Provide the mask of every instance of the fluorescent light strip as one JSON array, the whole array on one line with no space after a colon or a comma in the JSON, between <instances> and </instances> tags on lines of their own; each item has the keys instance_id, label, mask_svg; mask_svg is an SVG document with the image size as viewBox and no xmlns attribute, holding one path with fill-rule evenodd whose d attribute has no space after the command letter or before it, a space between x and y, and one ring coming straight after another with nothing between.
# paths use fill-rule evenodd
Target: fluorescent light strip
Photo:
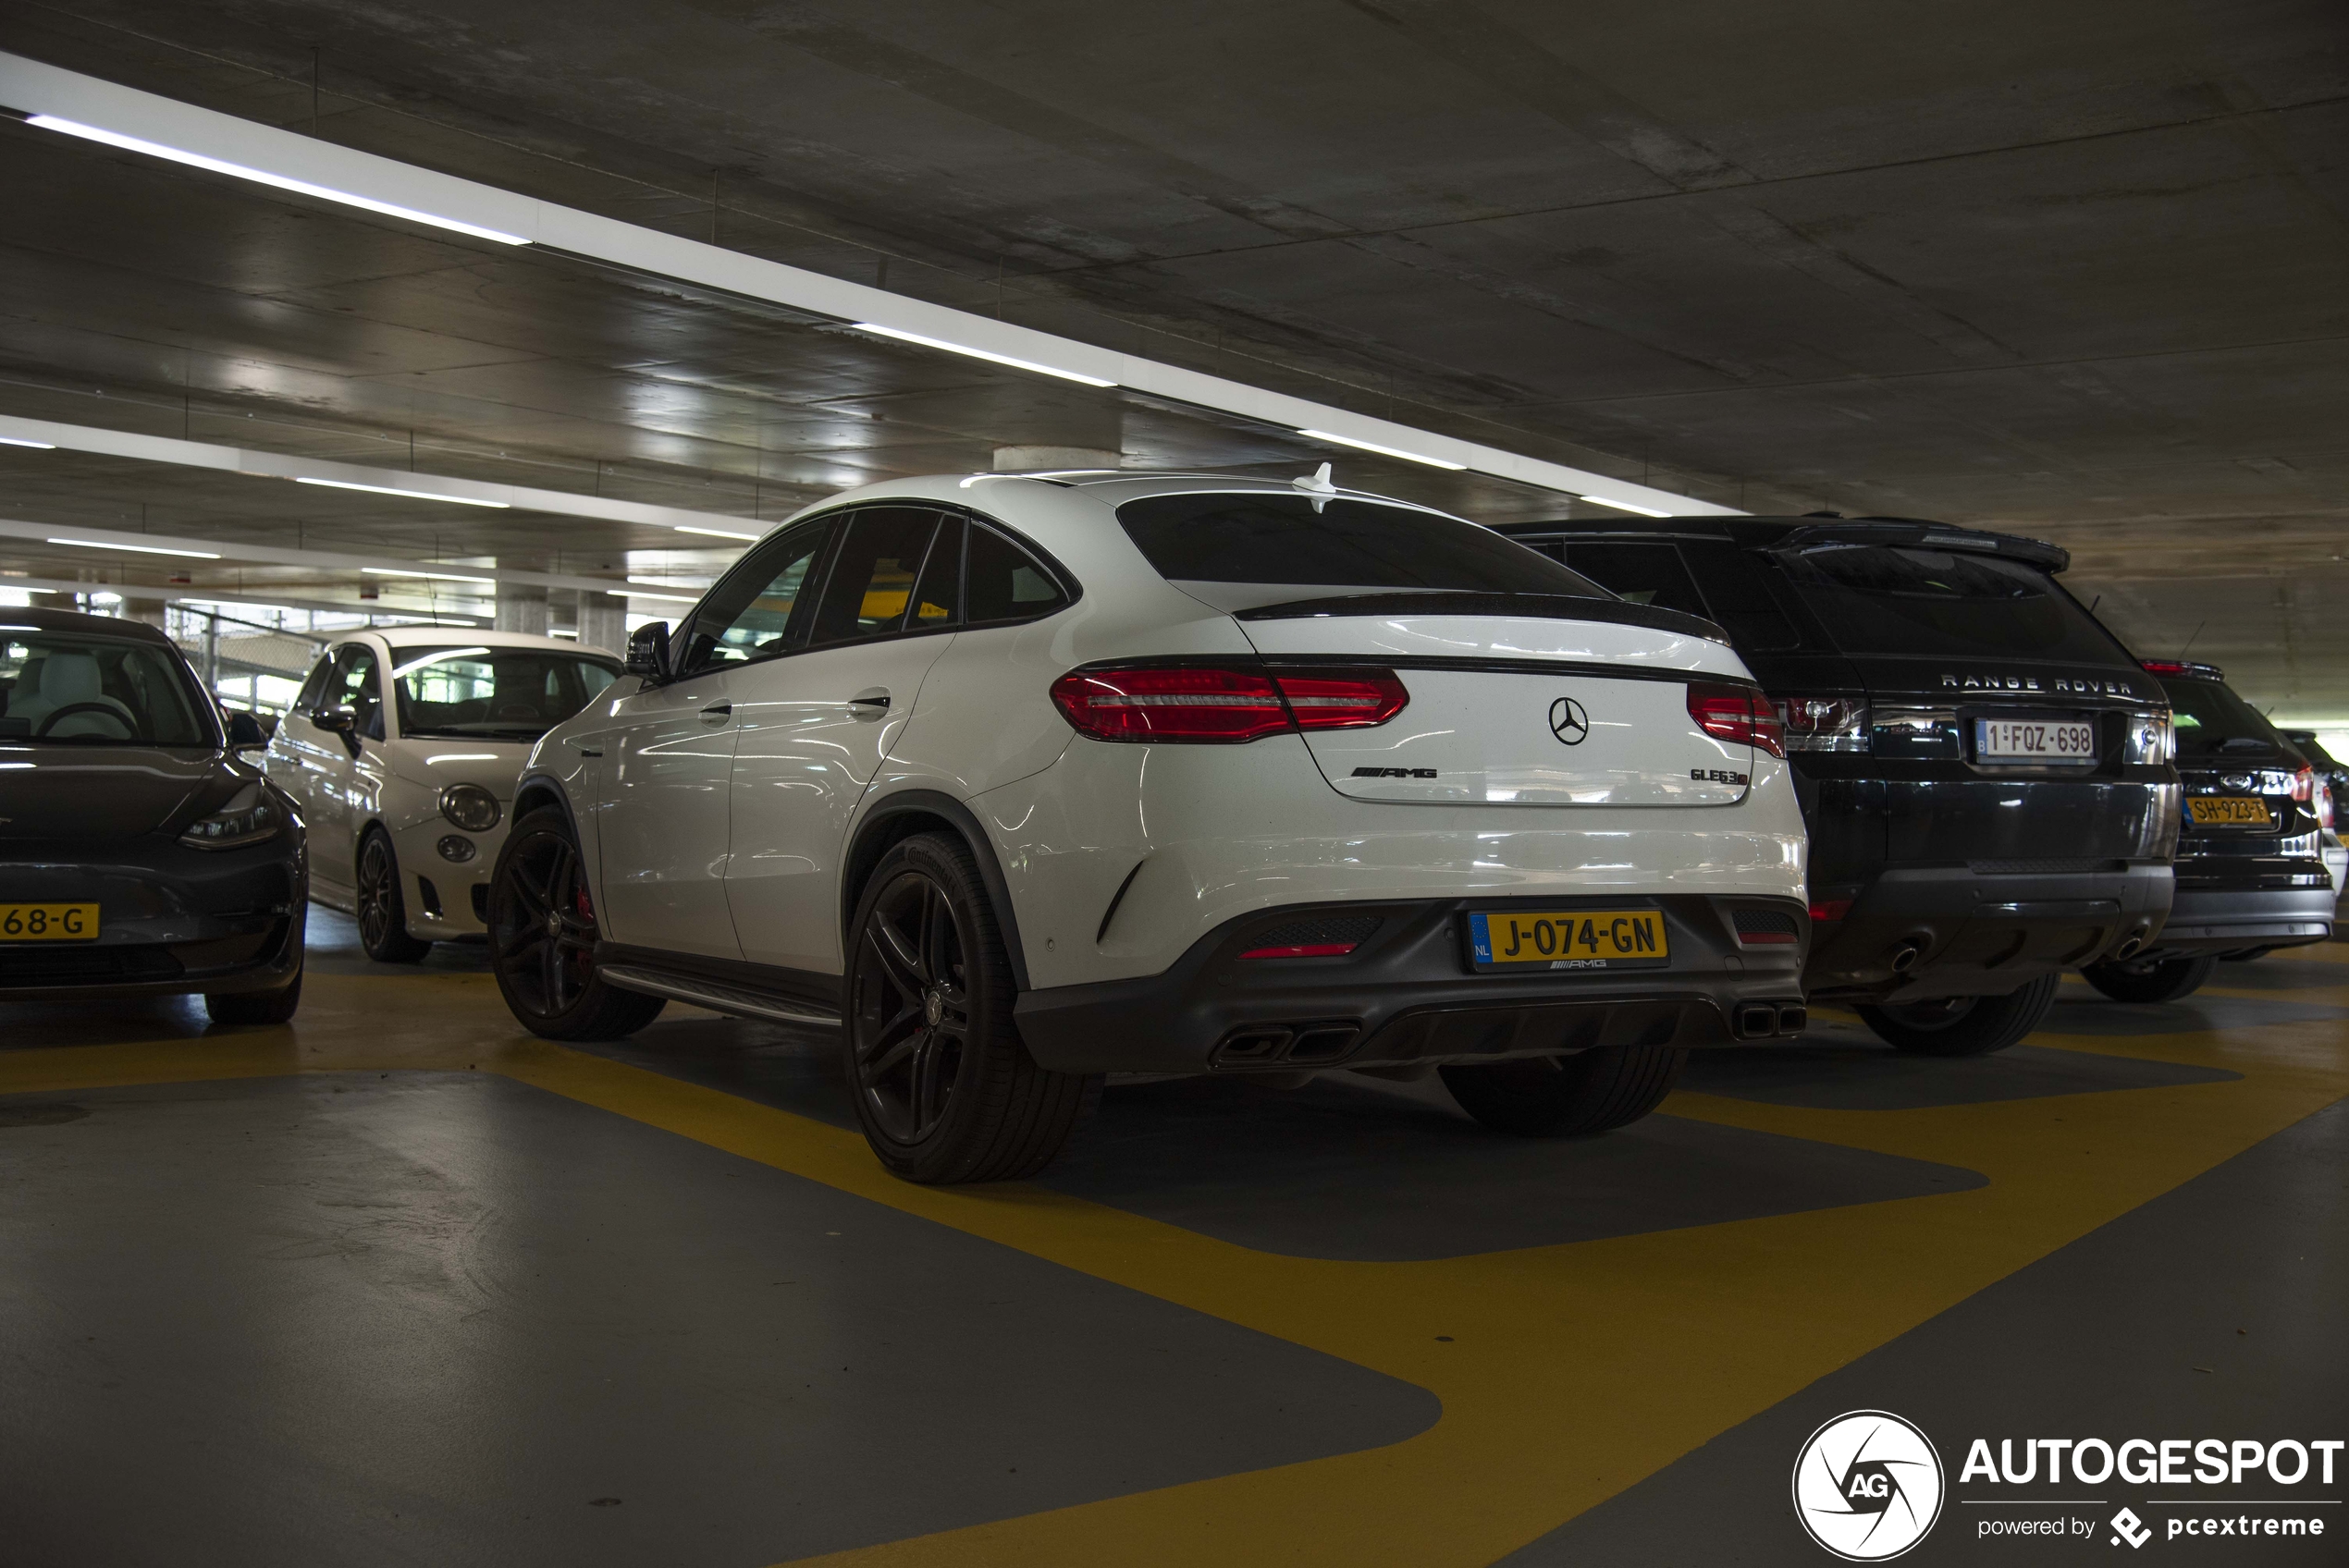
<instances>
[{"instance_id":1,"label":"fluorescent light strip","mask_svg":"<svg viewBox=\"0 0 2349 1568\"><path fill-rule=\"evenodd\" d=\"M1660 510L1623 501L1611 499L1595 495L1585 494L1579 497L1584 501L1652 518L1665 518L1676 515L1668 511Z\"/></svg>"},{"instance_id":2,"label":"fluorescent light strip","mask_svg":"<svg viewBox=\"0 0 2349 1568\"><path fill-rule=\"evenodd\" d=\"M370 484L308 476L296 476L296 483L431 501L439 501L500 509L509 509L509 502L439 493Z\"/></svg>"},{"instance_id":3,"label":"fluorescent light strip","mask_svg":"<svg viewBox=\"0 0 2349 1568\"><path fill-rule=\"evenodd\" d=\"M6 446L40 449L55 449L55 443L0 435L0 446Z\"/></svg>"},{"instance_id":4,"label":"fluorescent light strip","mask_svg":"<svg viewBox=\"0 0 2349 1568\"><path fill-rule=\"evenodd\" d=\"M374 567L362 567L363 574L405 578L428 579L459 582L495 587L497 579L445 572Z\"/></svg>"},{"instance_id":5,"label":"fluorescent light strip","mask_svg":"<svg viewBox=\"0 0 2349 1568\"><path fill-rule=\"evenodd\" d=\"M657 579L631 576L625 580L631 583L658 588L694 588L697 586L706 586L663 579Z\"/></svg>"},{"instance_id":6,"label":"fluorescent light strip","mask_svg":"<svg viewBox=\"0 0 2349 1568\"><path fill-rule=\"evenodd\" d=\"M854 323L854 329L934 349L953 352L1018 369L1050 375L1100 388L1113 387L1115 382L1064 369L1004 355L870 322Z\"/></svg>"},{"instance_id":7,"label":"fluorescent light strip","mask_svg":"<svg viewBox=\"0 0 2349 1568\"><path fill-rule=\"evenodd\" d=\"M1349 447L1449 471L1464 471L1468 465L1316 429L1299 429L1297 434L1309 438Z\"/></svg>"},{"instance_id":8,"label":"fluorescent light strip","mask_svg":"<svg viewBox=\"0 0 2349 1568\"><path fill-rule=\"evenodd\" d=\"M699 595L692 596L646 592L633 589L608 589L604 591L613 596L628 599L643 599L689 604L699 603Z\"/></svg>"},{"instance_id":9,"label":"fluorescent light strip","mask_svg":"<svg viewBox=\"0 0 2349 1568\"><path fill-rule=\"evenodd\" d=\"M51 545L215 560L222 558L219 553L124 544L116 544L64 537L50 537L45 542Z\"/></svg>"},{"instance_id":10,"label":"fluorescent light strip","mask_svg":"<svg viewBox=\"0 0 2349 1568\"><path fill-rule=\"evenodd\" d=\"M43 114L29 116L27 124L122 149L291 191L514 247L529 243L524 238L288 178Z\"/></svg>"},{"instance_id":11,"label":"fluorescent light strip","mask_svg":"<svg viewBox=\"0 0 2349 1568\"><path fill-rule=\"evenodd\" d=\"M749 542L755 542L763 535L687 525L672 525L676 532Z\"/></svg>"}]
</instances>

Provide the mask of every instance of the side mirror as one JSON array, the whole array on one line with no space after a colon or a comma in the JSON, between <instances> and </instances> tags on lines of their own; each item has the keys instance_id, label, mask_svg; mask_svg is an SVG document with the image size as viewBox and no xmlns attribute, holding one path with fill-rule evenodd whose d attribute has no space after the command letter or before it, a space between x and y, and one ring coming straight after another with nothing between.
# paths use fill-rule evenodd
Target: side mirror
<instances>
[{"instance_id":1,"label":"side mirror","mask_svg":"<svg viewBox=\"0 0 2349 1568\"><path fill-rule=\"evenodd\" d=\"M312 715L311 721L316 729L348 736L356 729L356 716L353 710L347 708L321 709Z\"/></svg>"},{"instance_id":2,"label":"side mirror","mask_svg":"<svg viewBox=\"0 0 2349 1568\"><path fill-rule=\"evenodd\" d=\"M227 731L229 748L240 751L265 747L269 741L255 716L249 711L230 710L227 717Z\"/></svg>"},{"instance_id":3,"label":"side mirror","mask_svg":"<svg viewBox=\"0 0 2349 1568\"><path fill-rule=\"evenodd\" d=\"M664 680L668 673L670 647L669 624L663 621L649 623L639 628L630 637L625 656L625 668L629 673L656 680Z\"/></svg>"}]
</instances>

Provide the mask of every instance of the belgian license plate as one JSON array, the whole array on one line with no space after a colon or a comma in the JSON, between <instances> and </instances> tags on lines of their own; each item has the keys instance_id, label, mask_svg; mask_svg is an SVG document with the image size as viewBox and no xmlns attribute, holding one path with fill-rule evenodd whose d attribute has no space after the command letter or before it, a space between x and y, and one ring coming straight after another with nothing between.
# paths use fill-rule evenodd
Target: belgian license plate
<instances>
[{"instance_id":1,"label":"belgian license plate","mask_svg":"<svg viewBox=\"0 0 2349 1568\"><path fill-rule=\"evenodd\" d=\"M94 903L0 903L0 941L76 941L95 939L99 934L100 906Z\"/></svg>"},{"instance_id":2,"label":"belgian license plate","mask_svg":"<svg viewBox=\"0 0 2349 1568\"><path fill-rule=\"evenodd\" d=\"M2255 797L2195 797L2188 800L2187 804L2192 821L2198 826L2270 826L2273 820L2266 802Z\"/></svg>"},{"instance_id":3,"label":"belgian license plate","mask_svg":"<svg viewBox=\"0 0 2349 1568\"><path fill-rule=\"evenodd\" d=\"M1480 970L1533 967L1560 970L1611 970L1668 966L1666 930L1660 911L1475 912L1469 916L1472 962Z\"/></svg>"},{"instance_id":4,"label":"belgian license plate","mask_svg":"<svg viewBox=\"0 0 2349 1568\"><path fill-rule=\"evenodd\" d=\"M2095 762L2095 725L2085 721L1978 719L1976 723L1976 758L1977 762L2048 766L2092 766Z\"/></svg>"}]
</instances>

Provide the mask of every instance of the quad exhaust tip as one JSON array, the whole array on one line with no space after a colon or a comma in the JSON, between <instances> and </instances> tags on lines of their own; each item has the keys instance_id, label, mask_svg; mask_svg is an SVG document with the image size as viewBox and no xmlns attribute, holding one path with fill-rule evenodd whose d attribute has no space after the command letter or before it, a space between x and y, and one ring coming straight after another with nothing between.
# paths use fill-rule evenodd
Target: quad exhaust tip
<instances>
[{"instance_id":1,"label":"quad exhaust tip","mask_svg":"<svg viewBox=\"0 0 2349 1568\"><path fill-rule=\"evenodd\" d=\"M2115 951L2115 958L2126 960L2136 953L2144 946L2142 937L2134 934L2122 941Z\"/></svg>"},{"instance_id":2,"label":"quad exhaust tip","mask_svg":"<svg viewBox=\"0 0 2349 1568\"><path fill-rule=\"evenodd\" d=\"M1892 955L1888 964L1894 974L1904 974L1914 966L1925 951L1922 943L1912 940L1903 943Z\"/></svg>"}]
</instances>

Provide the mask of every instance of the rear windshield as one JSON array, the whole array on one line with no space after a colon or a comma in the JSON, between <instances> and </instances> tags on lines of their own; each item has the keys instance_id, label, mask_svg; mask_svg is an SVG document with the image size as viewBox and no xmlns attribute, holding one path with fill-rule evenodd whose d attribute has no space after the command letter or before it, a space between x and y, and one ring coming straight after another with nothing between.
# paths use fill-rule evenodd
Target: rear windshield
<instances>
[{"instance_id":1,"label":"rear windshield","mask_svg":"<svg viewBox=\"0 0 2349 1568\"><path fill-rule=\"evenodd\" d=\"M0 631L0 739L64 744L98 745L141 744L166 747L210 747L214 734L193 705L193 690L178 655L149 643L26 629Z\"/></svg>"},{"instance_id":2,"label":"rear windshield","mask_svg":"<svg viewBox=\"0 0 2349 1568\"><path fill-rule=\"evenodd\" d=\"M1996 557L1908 546L1828 544L1780 557L1792 582L1847 654L1930 656L2020 656L2134 667L2120 644L2041 569Z\"/></svg>"},{"instance_id":3,"label":"rear windshield","mask_svg":"<svg viewBox=\"0 0 2349 1568\"><path fill-rule=\"evenodd\" d=\"M403 737L522 741L534 741L577 712L620 675L619 665L551 649L456 647L395 649L391 677Z\"/></svg>"},{"instance_id":4,"label":"rear windshield","mask_svg":"<svg viewBox=\"0 0 2349 1568\"><path fill-rule=\"evenodd\" d=\"M2181 759L2235 757L2249 761L2270 760L2283 753L2286 742L2267 719L2224 684L2213 680L2175 678L2161 680L2172 706L2178 753Z\"/></svg>"},{"instance_id":5,"label":"rear windshield","mask_svg":"<svg viewBox=\"0 0 2349 1568\"><path fill-rule=\"evenodd\" d=\"M1124 529L1159 573L1169 580L1382 590L1414 589L1537 594L1608 598L1606 591L1561 564L1482 527L1439 514L1375 502L1260 494L1197 494L1155 496L1126 503L1116 511Z\"/></svg>"}]
</instances>

